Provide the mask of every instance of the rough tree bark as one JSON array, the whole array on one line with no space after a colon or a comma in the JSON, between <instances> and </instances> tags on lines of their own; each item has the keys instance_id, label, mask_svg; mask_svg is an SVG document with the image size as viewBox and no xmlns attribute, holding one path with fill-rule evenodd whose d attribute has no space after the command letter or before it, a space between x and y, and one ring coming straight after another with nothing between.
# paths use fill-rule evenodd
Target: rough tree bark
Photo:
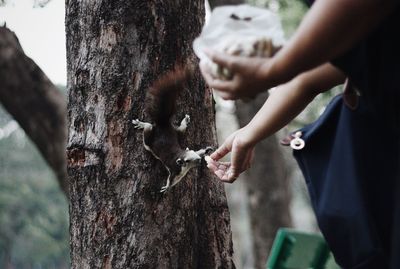
<instances>
[{"instance_id":1,"label":"rough tree bark","mask_svg":"<svg viewBox=\"0 0 400 269\"><path fill-rule=\"evenodd\" d=\"M252 233L252 237L254 242L255 260L255 268L265 268L266 261L278 228L291 226L290 205L291 196L290 191L289 176L283 155L276 136L274 135L264 140L256 146L255 154L252 168L242 175L240 179L245 180L249 195L249 204ZM263 105L269 94L265 93L260 95L255 99L249 102L236 101L236 114L240 127L245 126ZM209 0L211 8L221 5L234 4L243 4L245 0Z\"/></svg>"},{"instance_id":2,"label":"rough tree bark","mask_svg":"<svg viewBox=\"0 0 400 269\"><path fill-rule=\"evenodd\" d=\"M69 101L68 109L69 133L67 146L68 170L71 197L70 208L71 256L72 268L233 268L229 214L223 187L204 166L191 170L183 181L164 194L158 192L165 183L167 174L161 163L145 150L142 143L142 133L134 129L131 120L137 118L147 120L143 113L145 91L160 74L173 67L176 62L189 62L197 64L191 49L192 40L199 34L204 15L204 0L182 1L134 1L112 0L88 1L66 0L67 57ZM197 72L197 77L179 97L176 121L181 120L185 113L190 114L191 122L184 145L194 149L216 144L212 96Z\"/></svg>"},{"instance_id":3,"label":"rough tree bark","mask_svg":"<svg viewBox=\"0 0 400 269\"><path fill-rule=\"evenodd\" d=\"M5 27L0 27L0 101L5 108L15 119L35 144L44 158L55 173L62 189L68 198L68 188L66 168L66 156L65 152L67 132L66 123L66 101L64 96L35 63L28 57L24 53L15 34Z\"/></svg>"}]
</instances>

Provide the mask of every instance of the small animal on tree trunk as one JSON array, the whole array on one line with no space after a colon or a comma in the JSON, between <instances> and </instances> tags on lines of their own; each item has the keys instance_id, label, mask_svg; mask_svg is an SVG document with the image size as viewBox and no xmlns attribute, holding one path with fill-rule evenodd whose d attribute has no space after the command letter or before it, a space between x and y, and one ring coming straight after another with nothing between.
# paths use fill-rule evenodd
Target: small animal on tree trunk
<instances>
[{"instance_id":1,"label":"small animal on tree trunk","mask_svg":"<svg viewBox=\"0 0 400 269\"><path fill-rule=\"evenodd\" d=\"M186 115L177 127L170 121L176 110L176 99L178 94L184 87L185 82L191 77L192 71L187 69L178 68L163 76L154 83L147 93L145 104L145 112L149 117L152 122L142 122L137 119L132 121L135 128L143 130L143 142L145 149L161 162L167 170L169 174L167 180L166 185L161 188L160 192L164 192L181 181L190 169L201 164L202 158L207 154L211 153L213 149L208 147L196 151L181 147L180 141L186 130L190 121L190 116Z\"/></svg>"}]
</instances>

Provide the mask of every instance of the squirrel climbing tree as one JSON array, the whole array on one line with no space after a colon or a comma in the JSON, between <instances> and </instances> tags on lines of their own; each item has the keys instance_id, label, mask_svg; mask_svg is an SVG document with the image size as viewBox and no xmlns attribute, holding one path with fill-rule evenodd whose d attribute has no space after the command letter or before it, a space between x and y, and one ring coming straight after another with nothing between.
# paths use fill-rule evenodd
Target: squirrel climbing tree
<instances>
[{"instance_id":1,"label":"squirrel climbing tree","mask_svg":"<svg viewBox=\"0 0 400 269\"><path fill-rule=\"evenodd\" d=\"M143 148L142 133L136 131L131 120L144 117L145 95L151 85L160 75L173 67L176 62L189 62L197 64L191 48L192 41L200 32L204 15L204 4L202 0L190 1L87 1L67 0L66 17L69 103L68 107L69 133L67 146L68 174L70 183L71 255L72 268L233 268L231 238L228 209L222 184L215 180L204 166L191 169L182 182L166 193L159 192L167 177L167 172L161 163ZM212 95L197 72L195 77L188 82L187 89L177 95L177 110L173 119L176 124L188 113L195 124L188 127L184 142L188 147L198 149L205 145L216 145Z\"/></svg>"}]
</instances>

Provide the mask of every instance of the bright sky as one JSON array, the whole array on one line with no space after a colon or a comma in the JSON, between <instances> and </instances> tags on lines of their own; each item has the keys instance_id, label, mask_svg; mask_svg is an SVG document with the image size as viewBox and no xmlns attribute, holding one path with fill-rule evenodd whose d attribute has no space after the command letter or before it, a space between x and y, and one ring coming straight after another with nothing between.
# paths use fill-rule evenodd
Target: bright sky
<instances>
[{"instance_id":1,"label":"bright sky","mask_svg":"<svg viewBox=\"0 0 400 269\"><path fill-rule=\"evenodd\" d=\"M44 8L33 8L34 0L13 0L7 5L0 8L0 22L2 26L5 21L8 28L15 32L26 54L35 61L52 81L52 83L66 85L66 60L64 20L65 0L52 0Z\"/></svg>"}]
</instances>

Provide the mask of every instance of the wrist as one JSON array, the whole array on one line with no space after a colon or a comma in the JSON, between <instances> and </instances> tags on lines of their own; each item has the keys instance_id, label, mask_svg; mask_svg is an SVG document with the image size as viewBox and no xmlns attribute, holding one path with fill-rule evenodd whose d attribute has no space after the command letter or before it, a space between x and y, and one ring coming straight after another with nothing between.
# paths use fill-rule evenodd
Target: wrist
<instances>
[{"instance_id":1,"label":"wrist","mask_svg":"<svg viewBox=\"0 0 400 269\"><path fill-rule=\"evenodd\" d=\"M254 147L261 139L258 137L256 129L251 126L250 123L249 124L242 128L241 131L241 139L240 139L242 143L245 147Z\"/></svg>"},{"instance_id":2,"label":"wrist","mask_svg":"<svg viewBox=\"0 0 400 269\"><path fill-rule=\"evenodd\" d=\"M291 65L286 59L284 49L282 49L273 57L266 61L263 67L263 77L268 80L268 85L270 85L270 88L283 84L293 79L296 75L295 71Z\"/></svg>"}]
</instances>

